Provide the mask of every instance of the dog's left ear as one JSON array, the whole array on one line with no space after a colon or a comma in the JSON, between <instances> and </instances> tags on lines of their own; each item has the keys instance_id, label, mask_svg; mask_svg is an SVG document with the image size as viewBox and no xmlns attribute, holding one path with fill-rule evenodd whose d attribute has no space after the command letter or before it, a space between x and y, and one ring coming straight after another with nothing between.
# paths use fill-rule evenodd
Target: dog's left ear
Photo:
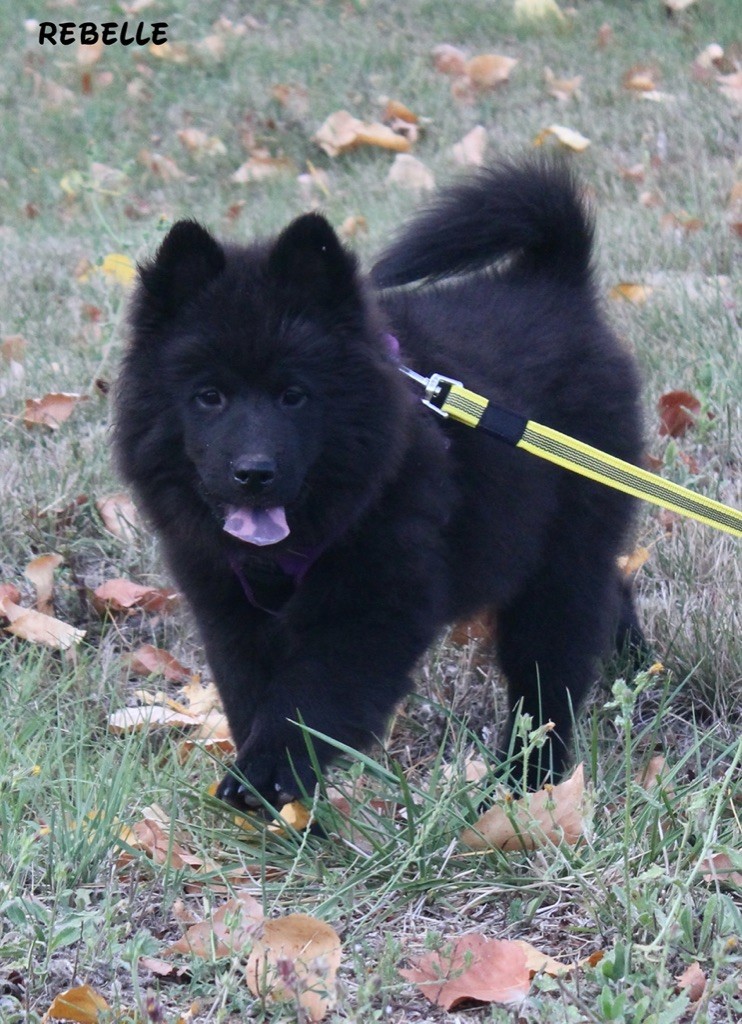
<instances>
[{"instance_id":1,"label":"dog's left ear","mask_svg":"<svg viewBox=\"0 0 742 1024\"><path fill-rule=\"evenodd\" d=\"M356 257L343 247L329 222L321 214L311 213L295 219L278 237L269 256L269 272L280 288L302 303L324 307L341 305L358 296Z\"/></svg>"}]
</instances>

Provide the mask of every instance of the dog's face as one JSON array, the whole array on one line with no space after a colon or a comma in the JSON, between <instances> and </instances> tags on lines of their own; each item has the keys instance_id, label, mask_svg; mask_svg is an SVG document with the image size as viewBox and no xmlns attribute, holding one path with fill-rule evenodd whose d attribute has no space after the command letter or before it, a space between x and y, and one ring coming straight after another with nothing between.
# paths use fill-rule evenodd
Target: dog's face
<instances>
[{"instance_id":1,"label":"dog's face","mask_svg":"<svg viewBox=\"0 0 742 1024\"><path fill-rule=\"evenodd\" d=\"M380 340L370 326L353 256L344 250L328 223L316 214L298 218L273 243L244 249L224 247L196 223L185 221L174 225L151 264L143 267L131 317L135 338L124 368L122 405L127 405L126 389L131 392L130 404L140 410L147 395L158 437L151 450L168 450L173 466L161 465L156 472L189 475L191 486L229 534L259 546L284 540L309 492L322 487L322 471L329 466L337 478L343 458L357 473L364 462L373 474L380 444L379 374L372 369L379 361ZM146 426L140 425L140 450L146 449Z\"/></svg>"}]
</instances>

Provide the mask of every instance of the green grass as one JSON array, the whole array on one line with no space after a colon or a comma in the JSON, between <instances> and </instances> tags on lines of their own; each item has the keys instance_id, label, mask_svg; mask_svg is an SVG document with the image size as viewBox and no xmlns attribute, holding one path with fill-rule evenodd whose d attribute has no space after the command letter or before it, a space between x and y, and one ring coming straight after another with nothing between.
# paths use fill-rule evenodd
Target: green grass
<instances>
[{"instance_id":1,"label":"green grass","mask_svg":"<svg viewBox=\"0 0 742 1024\"><path fill-rule=\"evenodd\" d=\"M327 173L329 194L314 193L321 208L338 227L350 215L364 215L370 231L353 242L367 260L418 198L385 182L392 155L364 149L330 161L310 139L327 115L342 107L367 120L379 118L385 95L401 100L426 120L416 152L442 183L456 172L449 148L476 123L488 128L490 156L518 154L549 124L561 123L588 135L593 145L574 160L596 202L601 286L632 280L655 287L645 306L606 302L617 329L636 353L644 375L648 451L664 461L664 474L739 507L741 500L739 301L733 277L735 239L727 224L727 197L735 179L739 116L714 83L693 79L690 64L703 46L716 41L734 56L737 0L702 0L670 20L658 0L577 2L566 25L519 26L508 2L316 0L248 5L253 19L244 36L227 38L223 60L202 56L181 67L113 45L93 69L93 91L85 95L73 48L39 48L12 4L0 10L0 145L0 337L21 333L28 343L21 371L0 359L0 582L14 583L33 601L23 567L40 552L59 551L55 611L88 633L73 655L60 655L3 634L0 646L0 1021L38 1021L57 992L87 981L130 1020L175 1020L197 1000L193 1021L296 1020L294 1009L263 1009L244 985L240 956L193 962L186 980L160 983L137 962L181 935L183 918L209 916L237 871L270 913L314 912L336 926L345 944L336 1021L513 1020L503 1007L444 1014L396 973L408 959L475 929L495 938L522 938L569 961L603 948L605 960L567 980L537 979L521 1016L530 1021L665 1023L692 1016L673 978L698 959L709 983L693 1019L716 1024L740 1019L740 892L703 882L698 863L710 852L740 853L742 644L739 543L696 524L678 523L667 533L657 512L643 509L637 539L652 551L638 578L640 612L665 671L627 690L610 670L578 725L575 755L586 762L593 815L583 844L531 853L466 855L456 839L481 796L464 778L464 754L490 745L502 699L497 675L470 647L438 646L421 667L418 692L399 713L377 770L360 760L332 780L352 802L353 831L321 796L312 811L331 837L246 834L204 793L220 769L202 752L180 761L177 736L108 733L107 715L130 701L135 687L123 656L145 641L170 649L195 669L205 668L187 616L101 621L87 592L114 575L164 585L166 578L149 535L127 544L105 532L94 500L119 488L108 460L108 406L93 382L113 379L123 342L124 290L96 276L79 280L81 261L97 264L111 251L142 259L178 216L196 216L225 237L269 234L306 207L294 175L244 187L228 177L247 158L246 137L305 172L308 162ZM461 107L429 60L432 47L443 42L519 58L509 85ZM195 870L155 864L142 853L123 871L121 830L154 803L166 809L190 851L214 863L206 883ZM158 0L139 17L168 21L171 41L198 42L221 14L238 22L246 7L235 0L185 0L173 11ZM657 398L676 387L696 393L709 417L685 437L669 442L658 435ZM53 434L23 427L23 400L49 391L85 392L92 396ZM623 72L637 63L657 67L665 101L651 102L621 88ZM227 154L197 160L183 149L176 132L191 125L221 138ZM580 95L562 108L544 89L544 66L560 77L584 75ZM661 787L646 792L632 780L657 747L664 750L669 769ZM167 182L139 161L142 149L171 157L186 176ZM353 787L359 775L395 812L376 816L358 805ZM104 163L128 176L117 195L94 186L94 163ZM661 216L684 211L704 222L695 233L661 230ZM306 89L306 108L284 109L271 92L280 83ZM82 19L83 11L39 2L32 16L55 21ZM122 20L118 4L90 3L83 13L89 21ZM48 81L72 91L61 107L49 104ZM610 47L596 48L597 29L608 21L615 31ZM639 186L618 173L639 162L647 174ZM638 202L645 190L661 197L656 209ZM126 94L131 81L142 81L143 101ZM54 515L81 495L87 496L66 518ZM72 196L59 183L78 182Z\"/></svg>"}]
</instances>

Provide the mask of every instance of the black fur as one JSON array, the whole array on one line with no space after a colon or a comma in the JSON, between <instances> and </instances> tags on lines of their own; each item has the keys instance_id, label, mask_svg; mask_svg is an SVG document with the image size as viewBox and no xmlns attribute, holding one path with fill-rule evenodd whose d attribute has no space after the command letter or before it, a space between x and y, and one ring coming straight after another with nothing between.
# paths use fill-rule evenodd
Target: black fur
<instances>
[{"instance_id":1,"label":"black fur","mask_svg":"<svg viewBox=\"0 0 742 1024\"><path fill-rule=\"evenodd\" d=\"M385 333L398 337L403 361L424 374L445 373L512 410L636 463L641 455L638 388L634 366L603 320L590 275L591 226L568 171L535 162L483 171L449 190L407 227L371 272L377 287L422 282L417 288L372 291L321 215L299 217L276 240L243 248L219 243L193 221L176 224L141 277L131 312L132 340L124 361L117 394L115 441L119 465L161 538L168 563L195 614L238 749L236 767L271 803L284 802L315 781L303 736L293 719L357 748L382 735L390 711L408 689L411 669L445 624L486 607L497 610L499 660L509 682L511 703L556 724L553 767L562 770L572 717L618 631L638 630L630 597L622 592L614 565L630 523L632 500L438 416L420 405L415 389L397 370ZM273 545L258 547L223 531L227 508L284 509L290 534ZM253 803L238 778L228 775L219 788L223 798ZM297 581L284 570L290 551L309 556ZM315 745L322 766L332 760L333 747ZM540 782L544 772L535 769L526 781Z\"/></svg>"}]
</instances>

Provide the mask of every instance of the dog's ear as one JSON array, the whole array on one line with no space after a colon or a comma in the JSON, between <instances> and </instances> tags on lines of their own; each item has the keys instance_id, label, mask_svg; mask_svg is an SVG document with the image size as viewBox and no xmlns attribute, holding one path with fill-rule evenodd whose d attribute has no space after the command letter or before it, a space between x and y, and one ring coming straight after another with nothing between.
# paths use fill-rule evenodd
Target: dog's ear
<instances>
[{"instance_id":1,"label":"dog's ear","mask_svg":"<svg viewBox=\"0 0 742 1024\"><path fill-rule=\"evenodd\" d=\"M139 272L144 294L139 297L151 313L165 319L175 314L179 308L221 273L225 265L225 255L221 246L206 229L193 220L181 220L172 227L162 243L153 261L140 267Z\"/></svg>"},{"instance_id":2,"label":"dog's ear","mask_svg":"<svg viewBox=\"0 0 742 1024\"><path fill-rule=\"evenodd\" d=\"M294 220L278 237L269 255L269 273L281 290L303 305L324 307L341 305L357 298L356 258L343 247L329 222L321 214L309 213Z\"/></svg>"}]
</instances>

